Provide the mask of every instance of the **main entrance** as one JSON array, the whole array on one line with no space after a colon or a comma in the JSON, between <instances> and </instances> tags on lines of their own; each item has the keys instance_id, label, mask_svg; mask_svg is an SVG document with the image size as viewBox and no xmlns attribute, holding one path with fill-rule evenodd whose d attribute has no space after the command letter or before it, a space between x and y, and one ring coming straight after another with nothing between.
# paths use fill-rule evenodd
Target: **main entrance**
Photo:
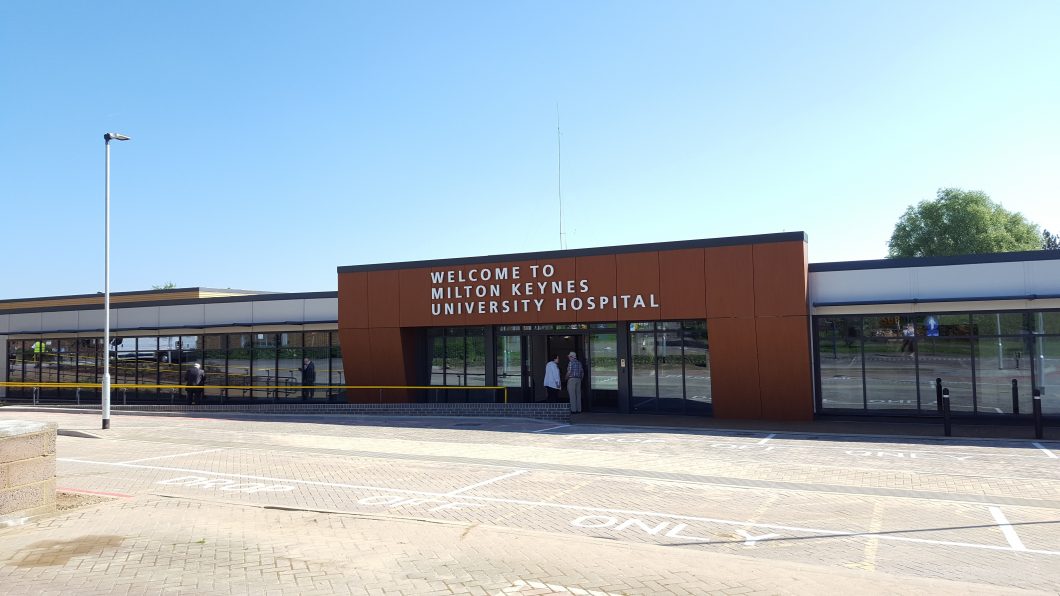
<instances>
[{"instance_id":1,"label":"main entrance","mask_svg":"<svg viewBox=\"0 0 1060 596\"><path fill-rule=\"evenodd\" d=\"M589 328L585 325L551 326L502 330L498 342L498 381L508 386L511 398L518 401L544 402L548 400L548 393L543 383L546 365L552 355L559 356L561 379L565 374L569 363L568 354L574 352L585 368L586 375L582 381L583 411L612 412L618 410L618 349L616 328ZM512 360L521 359L521 372L516 379ZM569 404L569 396L564 382L559 399Z\"/></svg>"}]
</instances>

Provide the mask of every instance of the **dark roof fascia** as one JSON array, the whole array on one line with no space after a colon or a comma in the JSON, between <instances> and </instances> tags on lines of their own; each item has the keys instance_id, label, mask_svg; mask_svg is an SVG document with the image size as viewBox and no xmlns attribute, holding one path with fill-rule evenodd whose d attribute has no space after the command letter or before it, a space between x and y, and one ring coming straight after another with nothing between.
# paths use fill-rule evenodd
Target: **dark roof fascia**
<instances>
[{"instance_id":1,"label":"dark roof fascia","mask_svg":"<svg viewBox=\"0 0 1060 596\"><path fill-rule=\"evenodd\" d=\"M989 296L967 297L933 298L895 299L883 300L849 301L825 302L813 302L813 307L854 306L887 305L904 304L947 303L995 301L1030 300L1055 299L1060 298L1060 294L1048 294L1042 295L1032 294L1029 295Z\"/></svg>"},{"instance_id":2,"label":"dark roof fascia","mask_svg":"<svg viewBox=\"0 0 1060 596\"><path fill-rule=\"evenodd\" d=\"M338 298L338 291L322 292L290 293L272 294L258 294L192 299L166 300L111 304L111 309L183 305L190 306L205 304L248 302L261 302L281 300L318 299ZM0 311L0 315L67 311L71 312L104 310L102 303L93 305L71 305L37 308L12 309Z\"/></svg>"},{"instance_id":3,"label":"dark roof fascia","mask_svg":"<svg viewBox=\"0 0 1060 596\"><path fill-rule=\"evenodd\" d=\"M816 263L809 263L809 272L819 272L880 269L944 266L1033 261L1060 260L1060 250L1039 250L1015 252L937 257L921 257Z\"/></svg>"},{"instance_id":4,"label":"dark roof fascia","mask_svg":"<svg viewBox=\"0 0 1060 596\"><path fill-rule=\"evenodd\" d=\"M337 268L339 273L425 268L483 263L510 262L540 259L551 259L645 252L772 243L796 241L807 242L807 234L801 231L769 234L731 237L603 247L494 255L374 264L343 266Z\"/></svg>"}]
</instances>

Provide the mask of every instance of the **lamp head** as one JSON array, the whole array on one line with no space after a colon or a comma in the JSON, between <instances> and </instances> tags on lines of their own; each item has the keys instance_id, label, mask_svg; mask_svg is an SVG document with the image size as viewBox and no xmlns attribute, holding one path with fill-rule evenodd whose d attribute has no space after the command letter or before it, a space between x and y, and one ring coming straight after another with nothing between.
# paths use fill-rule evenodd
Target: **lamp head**
<instances>
[{"instance_id":1,"label":"lamp head","mask_svg":"<svg viewBox=\"0 0 1060 596\"><path fill-rule=\"evenodd\" d=\"M123 141L130 140L130 137L120 133L113 132L109 132L104 135L104 140L108 142L114 140Z\"/></svg>"}]
</instances>

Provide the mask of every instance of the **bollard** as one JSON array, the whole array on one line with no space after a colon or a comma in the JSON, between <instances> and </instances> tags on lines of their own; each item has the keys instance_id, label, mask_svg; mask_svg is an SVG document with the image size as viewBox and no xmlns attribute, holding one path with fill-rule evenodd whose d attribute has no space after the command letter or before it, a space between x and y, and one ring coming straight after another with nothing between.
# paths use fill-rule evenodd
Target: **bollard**
<instances>
[{"instance_id":1,"label":"bollard","mask_svg":"<svg viewBox=\"0 0 1060 596\"><path fill-rule=\"evenodd\" d=\"M1018 387L1018 383L1017 379L1012 379L1011 383L1012 387L1012 408L1013 414L1019 415Z\"/></svg>"},{"instance_id":2,"label":"bollard","mask_svg":"<svg viewBox=\"0 0 1060 596\"><path fill-rule=\"evenodd\" d=\"M1043 439L1042 405L1041 407L1041 389L1034 389L1033 394L1033 412L1035 435L1035 439Z\"/></svg>"},{"instance_id":3,"label":"bollard","mask_svg":"<svg viewBox=\"0 0 1060 596\"><path fill-rule=\"evenodd\" d=\"M942 409L944 425L944 430L945 436L951 436L950 402L949 388L944 388L942 391Z\"/></svg>"},{"instance_id":4,"label":"bollard","mask_svg":"<svg viewBox=\"0 0 1060 596\"><path fill-rule=\"evenodd\" d=\"M79 407L80 405L80 399L81 389L82 388L78 387L75 392L76 399L76 403Z\"/></svg>"},{"instance_id":5,"label":"bollard","mask_svg":"<svg viewBox=\"0 0 1060 596\"><path fill-rule=\"evenodd\" d=\"M941 413L943 409L943 405L942 398L943 395L942 380L941 378L936 378L935 382L936 390L937 410Z\"/></svg>"}]
</instances>

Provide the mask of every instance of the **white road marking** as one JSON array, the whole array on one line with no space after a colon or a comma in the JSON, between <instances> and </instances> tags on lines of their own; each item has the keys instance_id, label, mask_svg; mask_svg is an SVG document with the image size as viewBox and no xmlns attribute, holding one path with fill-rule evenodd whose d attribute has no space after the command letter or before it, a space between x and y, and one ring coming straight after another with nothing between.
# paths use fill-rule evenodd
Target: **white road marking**
<instances>
[{"instance_id":1,"label":"white road marking","mask_svg":"<svg viewBox=\"0 0 1060 596\"><path fill-rule=\"evenodd\" d=\"M1052 451L1044 447L1041 443L1033 442L1032 445L1045 452L1047 456L1054 459L1058 458L1056 454L1052 453Z\"/></svg>"},{"instance_id":2,"label":"white road marking","mask_svg":"<svg viewBox=\"0 0 1060 596\"><path fill-rule=\"evenodd\" d=\"M507 594L517 594L529 590L534 590L534 594L542 594L541 590L547 590L552 593L559 594L570 594L580 596L618 596L618 595L607 592L545 583L531 580L532 581L517 580L512 586L505 588L499 592L495 593L494 596L501 596Z\"/></svg>"},{"instance_id":3,"label":"white road marking","mask_svg":"<svg viewBox=\"0 0 1060 596\"><path fill-rule=\"evenodd\" d=\"M516 470L516 471L497 477L490 479L446 493L445 496L451 496L463 493L470 490L508 478L526 473L530 470Z\"/></svg>"},{"instance_id":4,"label":"white road marking","mask_svg":"<svg viewBox=\"0 0 1060 596\"><path fill-rule=\"evenodd\" d=\"M759 445L763 445L767 443L768 441L776 436L776 433L770 433L768 436L761 440L756 443Z\"/></svg>"},{"instance_id":5,"label":"white road marking","mask_svg":"<svg viewBox=\"0 0 1060 596\"><path fill-rule=\"evenodd\" d=\"M1009 546L1001 546L868 533L750 522L658 512L599 507L517 499L464 495L459 495L462 499L493 503L572 511L660 518L735 526L804 533L817 534L828 537L872 538L891 541L935 545L951 546L994 551L1013 551L1020 550ZM63 461L104 466L192 473L212 476L244 478L274 482L408 494L414 494L432 497L447 497L445 493L348 484L261 476L244 474L214 472L205 470L95 461L57 457L57 461ZM1060 551L1024 549L1019 552L1055 556L1060 556Z\"/></svg>"},{"instance_id":6,"label":"white road marking","mask_svg":"<svg viewBox=\"0 0 1060 596\"><path fill-rule=\"evenodd\" d=\"M994 406L994 410L998 413L1004 413L1002 409L995 407Z\"/></svg>"},{"instance_id":7,"label":"white road marking","mask_svg":"<svg viewBox=\"0 0 1060 596\"><path fill-rule=\"evenodd\" d=\"M545 432L558 429L561 428L569 427L571 425L567 424L562 424L564 425L560 425L548 428L531 431L534 433L538 433Z\"/></svg>"},{"instance_id":8,"label":"white road marking","mask_svg":"<svg viewBox=\"0 0 1060 596\"><path fill-rule=\"evenodd\" d=\"M1018 551L1025 551L1029 550L1024 545L1007 519L999 507L989 507L990 512L1012 549Z\"/></svg>"},{"instance_id":9,"label":"white road marking","mask_svg":"<svg viewBox=\"0 0 1060 596\"><path fill-rule=\"evenodd\" d=\"M220 451L222 451L222 448L221 448L207 450L194 452L171 454L153 457L139 459L121 462L123 464L130 464L151 461L160 459L178 457L195 455Z\"/></svg>"}]
</instances>

